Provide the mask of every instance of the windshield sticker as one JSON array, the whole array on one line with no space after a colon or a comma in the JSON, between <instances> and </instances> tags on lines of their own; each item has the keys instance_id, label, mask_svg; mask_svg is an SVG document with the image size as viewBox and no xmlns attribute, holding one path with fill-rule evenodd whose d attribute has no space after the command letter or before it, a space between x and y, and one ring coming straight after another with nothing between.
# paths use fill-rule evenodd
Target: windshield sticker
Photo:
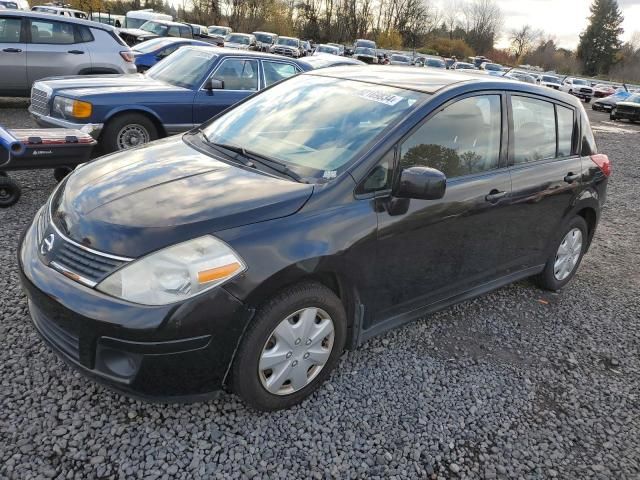
<instances>
[{"instance_id":1,"label":"windshield sticker","mask_svg":"<svg viewBox=\"0 0 640 480\"><path fill-rule=\"evenodd\" d=\"M324 171L323 176L324 179L330 180L336 178L337 174L337 171L335 170L331 170L333 171Z\"/></svg>"},{"instance_id":2,"label":"windshield sticker","mask_svg":"<svg viewBox=\"0 0 640 480\"><path fill-rule=\"evenodd\" d=\"M392 106L396 105L398 103L405 98L397 95L389 94L385 94L377 91L371 90L364 90L357 93L357 96L361 98Z\"/></svg>"}]
</instances>

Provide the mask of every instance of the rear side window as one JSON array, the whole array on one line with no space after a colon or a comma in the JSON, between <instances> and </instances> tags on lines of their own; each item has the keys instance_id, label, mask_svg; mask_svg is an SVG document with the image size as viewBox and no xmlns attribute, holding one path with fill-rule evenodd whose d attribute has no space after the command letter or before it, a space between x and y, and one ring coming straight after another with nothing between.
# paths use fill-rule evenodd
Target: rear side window
<instances>
[{"instance_id":1,"label":"rear side window","mask_svg":"<svg viewBox=\"0 0 640 480\"><path fill-rule=\"evenodd\" d=\"M513 160L516 165L556 157L556 130L554 104L544 101L525 97L511 96L513 115L514 138L513 143Z\"/></svg>"},{"instance_id":2,"label":"rear side window","mask_svg":"<svg viewBox=\"0 0 640 480\"><path fill-rule=\"evenodd\" d=\"M71 44L75 43L75 36L74 25L64 22L44 20L37 20L33 19L30 21L31 39L31 43L38 44Z\"/></svg>"},{"instance_id":3,"label":"rear side window","mask_svg":"<svg viewBox=\"0 0 640 480\"><path fill-rule=\"evenodd\" d=\"M440 170L449 178L484 172L497 168L499 164L501 133L501 103L499 95L484 95L462 99L448 106L436 114L405 140L401 147L400 166L406 168L417 166L431 167Z\"/></svg>"},{"instance_id":4,"label":"rear side window","mask_svg":"<svg viewBox=\"0 0 640 480\"><path fill-rule=\"evenodd\" d=\"M289 77L297 73L297 69L293 65L284 63L268 61L263 61L263 66L265 83L267 87L281 80Z\"/></svg>"},{"instance_id":5,"label":"rear side window","mask_svg":"<svg viewBox=\"0 0 640 480\"><path fill-rule=\"evenodd\" d=\"M0 17L0 43L19 43L21 38L21 18L13 17Z\"/></svg>"},{"instance_id":6,"label":"rear side window","mask_svg":"<svg viewBox=\"0 0 640 480\"><path fill-rule=\"evenodd\" d=\"M558 157L564 157L572 155L572 145L574 126L574 110L557 105L556 105L558 132Z\"/></svg>"},{"instance_id":7,"label":"rear side window","mask_svg":"<svg viewBox=\"0 0 640 480\"><path fill-rule=\"evenodd\" d=\"M76 26L76 30L78 37L77 41L80 42L86 43L87 42L91 42L95 39L94 38L89 28L88 28L84 26L78 26L80 25Z\"/></svg>"}]
</instances>

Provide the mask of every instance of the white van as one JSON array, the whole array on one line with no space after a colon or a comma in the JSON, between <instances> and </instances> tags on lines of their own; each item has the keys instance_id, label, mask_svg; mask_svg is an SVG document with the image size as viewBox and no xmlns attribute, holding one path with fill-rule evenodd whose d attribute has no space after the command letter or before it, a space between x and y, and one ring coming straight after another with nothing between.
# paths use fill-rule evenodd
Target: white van
<instances>
[{"instance_id":1,"label":"white van","mask_svg":"<svg viewBox=\"0 0 640 480\"><path fill-rule=\"evenodd\" d=\"M131 11L127 12L125 22L125 26L124 24L122 28L137 29L148 20L156 20L173 21L173 17L171 15L155 12L151 9L145 9L143 10Z\"/></svg>"},{"instance_id":2,"label":"white van","mask_svg":"<svg viewBox=\"0 0 640 480\"><path fill-rule=\"evenodd\" d=\"M116 15L104 12L92 12L90 15L90 19L97 22L113 26L117 28L124 27L125 25L125 15Z\"/></svg>"},{"instance_id":3,"label":"white van","mask_svg":"<svg viewBox=\"0 0 640 480\"><path fill-rule=\"evenodd\" d=\"M81 19L88 19L88 15L84 12L79 10L51 5L41 5L32 7L31 10L37 12L63 16Z\"/></svg>"}]
</instances>

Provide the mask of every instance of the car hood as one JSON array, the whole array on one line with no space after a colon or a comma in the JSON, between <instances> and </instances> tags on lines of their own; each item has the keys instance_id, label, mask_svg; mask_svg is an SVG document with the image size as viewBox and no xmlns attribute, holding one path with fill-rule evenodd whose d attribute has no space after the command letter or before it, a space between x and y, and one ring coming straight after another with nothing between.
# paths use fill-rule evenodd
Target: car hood
<instances>
[{"instance_id":1,"label":"car hood","mask_svg":"<svg viewBox=\"0 0 640 480\"><path fill-rule=\"evenodd\" d=\"M618 103L617 101L617 106L624 106L636 108L640 108L640 103L636 103L627 101L619 101Z\"/></svg>"},{"instance_id":2,"label":"car hood","mask_svg":"<svg viewBox=\"0 0 640 480\"><path fill-rule=\"evenodd\" d=\"M50 89L56 94L63 92L68 95L76 97L93 95L103 93L115 93L132 92L136 93L152 91L185 90L184 88L155 80L148 76L141 74L127 74L125 75L88 75L57 77L51 77L37 83L46 84L46 88ZM33 87L38 88L36 83Z\"/></svg>"},{"instance_id":3,"label":"car hood","mask_svg":"<svg viewBox=\"0 0 640 480\"><path fill-rule=\"evenodd\" d=\"M138 29L134 28L130 29L120 29L118 33L137 37L139 36L142 37L154 37L159 36L155 34L146 30Z\"/></svg>"},{"instance_id":4,"label":"car hood","mask_svg":"<svg viewBox=\"0 0 640 480\"><path fill-rule=\"evenodd\" d=\"M160 248L203 235L226 229L292 215L302 207L313 192L313 185L278 178L236 166L221 160L204 154L186 144L181 137L171 137L140 148L106 156L84 165L70 175L54 198L52 205L52 214L57 227L71 239L88 247L108 253L135 258Z\"/></svg>"},{"instance_id":5,"label":"car hood","mask_svg":"<svg viewBox=\"0 0 640 480\"><path fill-rule=\"evenodd\" d=\"M229 48L245 50L249 50L249 45L239 43L231 42L225 42L223 47Z\"/></svg>"}]
</instances>

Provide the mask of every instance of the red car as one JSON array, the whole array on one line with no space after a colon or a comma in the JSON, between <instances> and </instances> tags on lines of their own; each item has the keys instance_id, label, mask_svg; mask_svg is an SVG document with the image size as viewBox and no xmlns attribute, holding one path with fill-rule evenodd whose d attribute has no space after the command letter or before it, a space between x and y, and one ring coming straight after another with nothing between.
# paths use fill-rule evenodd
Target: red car
<instances>
[{"instance_id":1,"label":"red car","mask_svg":"<svg viewBox=\"0 0 640 480\"><path fill-rule=\"evenodd\" d=\"M614 86L602 84L597 84L594 88L594 97L598 98L602 98L607 97L615 93L616 89Z\"/></svg>"}]
</instances>

